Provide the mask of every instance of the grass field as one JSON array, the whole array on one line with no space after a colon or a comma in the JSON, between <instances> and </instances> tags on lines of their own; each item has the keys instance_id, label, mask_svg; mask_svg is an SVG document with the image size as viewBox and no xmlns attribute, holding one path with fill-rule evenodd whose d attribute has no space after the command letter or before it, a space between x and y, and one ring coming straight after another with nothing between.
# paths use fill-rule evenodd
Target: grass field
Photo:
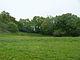
<instances>
[{"instance_id":1,"label":"grass field","mask_svg":"<svg viewBox=\"0 0 80 60\"><path fill-rule=\"evenodd\" d=\"M80 60L80 37L56 37L44 36L37 34L25 34L27 33L23 34L21 33L19 34L0 34L0 60Z\"/></svg>"}]
</instances>

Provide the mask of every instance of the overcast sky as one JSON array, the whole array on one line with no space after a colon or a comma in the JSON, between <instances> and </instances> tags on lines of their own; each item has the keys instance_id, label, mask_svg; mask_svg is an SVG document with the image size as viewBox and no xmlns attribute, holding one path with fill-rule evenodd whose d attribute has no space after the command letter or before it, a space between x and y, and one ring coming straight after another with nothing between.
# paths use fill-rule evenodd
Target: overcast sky
<instances>
[{"instance_id":1,"label":"overcast sky","mask_svg":"<svg viewBox=\"0 0 80 60\"><path fill-rule=\"evenodd\" d=\"M0 0L0 12L2 12L4 10L8 12L13 16L17 18L17 20L20 18L30 18L30 19L34 16L44 16L45 17L50 15L53 16L60 15L64 13L72 13L77 15L80 16L80 0Z\"/></svg>"}]
</instances>

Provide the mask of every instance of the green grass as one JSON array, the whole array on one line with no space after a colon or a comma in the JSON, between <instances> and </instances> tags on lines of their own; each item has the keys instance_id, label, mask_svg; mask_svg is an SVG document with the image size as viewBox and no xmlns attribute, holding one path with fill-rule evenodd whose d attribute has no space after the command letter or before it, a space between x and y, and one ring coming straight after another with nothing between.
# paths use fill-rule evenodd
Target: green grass
<instances>
[{"instance_id":1,"label":"green grass","mask_svg":"<svg viewBox=\"0 0 80 60\"><path fill-rule=\"evenodd\" d=\"M14 34L8 33L10 34L0 34L0 60L80 60L80 37L55 37L45 36L38 34L20 33Z\"/></svg>"}]
</instances>

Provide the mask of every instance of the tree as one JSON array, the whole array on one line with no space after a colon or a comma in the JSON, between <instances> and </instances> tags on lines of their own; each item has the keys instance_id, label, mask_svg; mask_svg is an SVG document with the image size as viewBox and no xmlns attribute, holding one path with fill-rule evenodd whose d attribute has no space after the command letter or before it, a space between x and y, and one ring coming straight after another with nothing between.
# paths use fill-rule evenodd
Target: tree
<instances>
[{"instance_id":1,"label":"tree","mask_svg":"<svg viewBox=\"0 0 80 60\"><path fill-rule=\"evenodd\" d=\"M77 23L79 19L77 16L70 13L66 13L68 14L64 14L60 16L56 16L54 20L55 29L54 27L55 31L54 29L54 34L56 30L60 30L61 31L57 34L60 35L62 34L63 36L64 34L70 36L68 35L73 36L77 35L77 32L79 32L77 29Z\"/></svg>"},{"instance_id":2,"label":"tree","mask_svg":"<svg viewBox=\"0 0 80 60\"><path fill-rule=\"evenodd\" d=\"M8 12L3 11L2 13L1 11L0 17L0 21L6 23L10 22L14 22L15 23L16 22L15 18L11 16Z\"/></svg>"},{"instance_id":3,"label":"tree","mask_svg":"<svg viewBox=\"0 0 80 60\"><path fill-rule=\"evenodd\" d=\"M52 35L53 31L53 17L47 17L43 23L41 25L41 31L43 34Z\"/></svg>"},{"instance_id":4,"label":"tree","mask_svg":"<svg viewBox=\"0 0 80 60\"><path fill-rule=\"evenodd\" d=\"M33 28L30 20L28 19L20 19L19 24L20 22L20 31L27 32L33 32Z\"/></svg>"},{"instance_id":5,"label":"tree","mask_svg":"<svg viewBox=\"0 0 80 60\"><path fill-rule=\"evenodd\" d=\"M7 29L8 25L4 23L0 22L0 31L3 32L8 32Z\"/></svg>"},{"instance_id":6,"label":"tree","mask_svg":"<svg viewBox=\"0 0 80 60\"><path fill-rule=\"evenodd\" d=\"M18 27L16 26L16 23L17 22L14 17L11 16L9 13L4 11L0 13L0 31L4 31L5 30L5 31L10 31L10 29L8 27L10 27L11 29L13 29L14 32L18 31L16 29L18 29ZM15 29L16 31L14 31L14 29ZM14 28L15 25L15 28ZM15 28L17 28L15 29ZM11 26L12 25L12 26ZM14 29L13 28L14 28ZM12 31L12 30L11 31Z\"/></svg>"},{"instance_id":7,"label":"tree","mask_svg":"<svg viewBox=\"0 0 80 60\"><path fill-rule=\"evenodd\" d=\"M33 25L34 29L34 32L39 33L40 33L41 24L42 24L45 18L44 17L36 16L34 17L33 17L32 21L31 21Z\"/></svg>"},{"instance_id":8,"label":"tree","mask_svg":"<svg viewBox=\"0 0 80 60\"><path fill-rule=\"evenodd\" d=\"M18 31L18 26L14 23L13 22L9 22L8 25L8 26L7 30L11 32L18 32L19 30Z\"/></svg>"}]
</instances>

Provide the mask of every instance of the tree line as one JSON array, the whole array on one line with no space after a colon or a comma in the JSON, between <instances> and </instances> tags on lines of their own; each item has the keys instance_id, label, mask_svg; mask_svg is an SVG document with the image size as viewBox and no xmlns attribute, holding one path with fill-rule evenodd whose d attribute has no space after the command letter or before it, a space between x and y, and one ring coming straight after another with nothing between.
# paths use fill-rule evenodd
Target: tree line
<instances>
[{"instance_id":1,"label":"tree line","mask_svg":"<svg viewBox=\"0 0 80 60\"><path fill-rule=\"evenodd\" d=\"M10 32L14 33L19 32L34 33L45 34L46 35L61 36L80 36L80 17L78 17L78 16L71 13L68 13L53 17L53 16L44 17L40 16L34 16L33 19L29 20L31 19L22 19L22 18L18 21L16 21L15 17L13 17L7 12L4 11L0 13L0 32Z\"/></svg>"}]
</instances>

